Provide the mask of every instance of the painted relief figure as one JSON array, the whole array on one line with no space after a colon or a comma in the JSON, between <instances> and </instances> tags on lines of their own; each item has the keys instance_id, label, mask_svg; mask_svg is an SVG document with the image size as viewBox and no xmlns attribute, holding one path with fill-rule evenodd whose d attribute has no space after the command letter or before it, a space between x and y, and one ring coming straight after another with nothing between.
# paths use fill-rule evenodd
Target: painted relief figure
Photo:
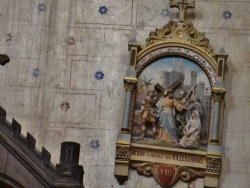
<instances>
[{"instance_id":1,"label":"painted relief figure","mask_svg":"<svg viewBox=\"0 0 250 188\"><path fill-rule=\"evenodd\" d=\"M158 101L156 105L158 109L158 113L160 114L159 119L160 129L159 134L159 138L166 140L166 141L176 143L177 141L176 135L177 131L175 115L176 114L175 110L182 112L182 111L187 108L185 107L179 103L173 97L173 91L167 89L164 93L164 97L163 97Z\"/></svg>"},{"instance_id":2,"label":"painted relief figure","mask_svg":"<svg viewBox=\"0 0 250 188\"><path fill-rule=\"evenodd\" d=\"M144 137L145 135L146 125L150 125L152 128L154 138L155 138L157 134L156 133L156 108L152 105L151 104L152 101L156 99L155 92L154 90L150 90L149 89L148 94L143 100L141 104L141 120L142 132L141 137Z\"/></svg>"},{"instance_id":3,"label":"painted relief figure","mask_svg":"<svg viewBox=\"0 0 250 188\"><path fill-rule=\"evenodd\" d=\"M199 116L199 114L197 110L194 110L192 113L192 115L188 122L183 131L184 135L181 139L179 143L182 147L188 147L192 148L193 147L197 147L199 143L200 138L201 126L201 122Z\"/></svg>"},{"instance_id":4,"label":"painted relief figure","mask_svg":"<svg viewBox=\"0 0 250 188\"><path fill-rule=\"evenodd\" d=\"M197 111L198 112L200 121L202 122L203 118L203 108L201 104L197 95L193 95L191 99L191 101L189 105L189 110L188 112L190 113L187 113L187 119L190 119L191 115L193 111Z\"/></svg>"},{"instance_id":5,"label":"painted relief figure","mask_svg":"<svg viewBox=\"0 0 250 188\"><path fill-rule=\"evenodd\" d=\"M191 149L196 148L201 150L205 150L208 142L208 130L210 118L211 88L209 80L203 69L190 60L176 56L172 56L170 57L162 58L155 61L148 65L140 74L138 78L138 82L134 112L134 117L132 138L132 142L137 143L162 146L171 147L175 147Z\"/></svg>"}]
</instances>

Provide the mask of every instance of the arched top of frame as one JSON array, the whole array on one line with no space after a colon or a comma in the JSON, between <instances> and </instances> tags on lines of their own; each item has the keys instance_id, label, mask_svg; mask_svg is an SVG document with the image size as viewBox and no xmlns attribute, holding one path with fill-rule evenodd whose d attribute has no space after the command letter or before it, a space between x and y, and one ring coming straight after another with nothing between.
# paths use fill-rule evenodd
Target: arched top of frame
<instances>
[{"instance_id":1,"label":"arched top of frame","mask_svg":"<svg viewBox=\"0 0 250 188\"><path fill-rule=\"evenodd\" d=\"M200 66L204 70L208 76L212 85L215 81L217 76L218 65L215 58L215 55L212 48L209 44L209 39L205 38L205 33L199 32L194 28L192 23L183 23L170 21L161 29L157 28L154 32L150 32L149 36L146 40L145 44L139 46L137 55L136 56L136 67L137 76L149 63L158 58L169 56L181 56L189 59Z\"/></svg>"},{"instance_id":2,"label":"arched top of frame","mask_svg":"<svg viewBox=\"0 0 250 188\"><path fill-rule=\"evenodd\" d=\"M141 73L146 66L158 59L161 58L169 56L178 56L189 59L201 67L207 75L209 79L212 86L216 79L216 74L215 70L216 66L215 62L213 60L213 63L209 62L206 58L199 53L195 51L191 48L185 48L185 45L178 46L173 44L168 46L164 44L164 47L158 48L157 47L152 49L146 53L145 53L141 58L139 53L138 56L140 58L137 62L135 69L137 73L137 77Z\"/></svg>"}]
</instances>

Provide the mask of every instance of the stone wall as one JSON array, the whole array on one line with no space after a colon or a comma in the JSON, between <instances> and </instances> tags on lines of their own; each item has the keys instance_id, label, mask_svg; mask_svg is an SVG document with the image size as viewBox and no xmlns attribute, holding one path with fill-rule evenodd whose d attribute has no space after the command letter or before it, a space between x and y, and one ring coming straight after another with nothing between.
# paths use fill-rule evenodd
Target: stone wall
<instances>
[{"instance_id":1,"label":"stone wall","mask_svg":"<svg viewBox=\"0 0 250 188\"><path fill-rule=\"evenodd\" d=\"M86 188L106 188L111 187L144 188L158 187L154 179L141 177L132 171L128 182L123 186L119 186L113 175L115 154L115 146L116 136L121 124L122 107L124 98L123 79L129 64L129 55L127 45L129 39L143 44L150 31L162 26L172 19L177 20L177 9L170 9L168 0L108 0L104 1L78 0L0 0L0 53L7 53L11 59L10 63L0 68L0 104L8 113L8 120L15 118L23 127L22 133L30 132L37 140L37 148L44 146L52 153L52 163L59 163L60 143L66 141L73 141L81 144L80 164L84 166L84 184ZM229 54L225 76L227 89L224 122L223 145L223 166L220 188L247 188L250 183L248 176L250 175L250 128L248 120L250 113L250 86L249 82L250 60L249 48L250 40L250 18L248 14L250 5L250 1L246 0L209 0L196 0L196 9L187 11L187 21L192 21L199 31L204 32L216 52L224 52ZM202 186L202 180L198 180L189 186L198 188ZM180 182L174 187L178 188L187 187L185 183Z\"/></svg>"}]
</instances>

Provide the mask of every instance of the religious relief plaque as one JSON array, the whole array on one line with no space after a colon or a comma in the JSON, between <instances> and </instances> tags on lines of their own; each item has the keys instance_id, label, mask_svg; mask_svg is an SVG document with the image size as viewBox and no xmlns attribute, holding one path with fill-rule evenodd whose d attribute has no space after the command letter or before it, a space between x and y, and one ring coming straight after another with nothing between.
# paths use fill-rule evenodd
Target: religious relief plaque
<instances>
[{"instance_id":1,"label":"religious relief plaque","mask_svg":"<svg viewBox=\"0 0 250 188\"><path fill-rule=\"evenodd\" d=\"M170 21L160 29L151 32L144 45L129 43L129 49L131 53L130 63L130 67L124 80L125 89L126 91L122 127L117 138L116 150L115 175L120 184L123 184L128 178L129 169L137 170L138 174L154 177L157 182L163 187L170 187L180 180L187 182L191 182L198 178L204 178L204 187L218 187L221 167L221 137L225 88L224 90L224 69L227 55L221 54L215 54L204 33L197 31L192 23L184 23L184 13L186 9L195 7L195 1L179 0L170 0L170 7L175 7L179 9L179 21Z\"/></svg>"}]
</instances>

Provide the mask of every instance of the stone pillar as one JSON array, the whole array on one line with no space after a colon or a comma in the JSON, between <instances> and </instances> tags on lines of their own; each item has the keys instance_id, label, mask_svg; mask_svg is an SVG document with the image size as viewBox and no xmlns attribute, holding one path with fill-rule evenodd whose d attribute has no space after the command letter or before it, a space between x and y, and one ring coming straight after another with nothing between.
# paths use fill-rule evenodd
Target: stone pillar
<instances>
[{"instance_id":1,"label":"stone pillar","mask_svg":"<svg viewBox=\"0 0 250 188\"><path fill-rule=\"evenodd\" d=\"M224 102L224 96L226 92L224 88L224 77L225 63L227 59L228 55L224 54L215 54L215 58L217 65L217 75L215 83L215 85L212 89L213 114L213 116L209 141L209 144L207 150L207 161L205 175L205 183L204 187L207 188L218 188L219 186L219 180L221 169L221 137L223 112Z\"/></svg>"},{"instance_id":2,"label":"stone pillar","mask_svg":"<svg viewBox=\"0 0 250 188\"><path fill-rule=\"evenodd\" d=\"M129 133L130 129L129 127L130 111L132 94L137 82L135 67L136 66L137 56L138 50L140 45L136 44L133 44L129 43L128 45L128 49L131 53L130 54L130 65L128 70L126 73L126 77L124 77L125 96L125 100L123 117L123 121L121 130L124 132L125 132Z\"/></svg>"},{"instance_id":3,"label":"stone pillar","mask_svg":"<svg viewBox=\"0 0 250 188\"><path fill-rule=\"evenodd\" d=\"M223 88L213 88L212 90L213 104L214 102L213 114L212 129L210 138L210 142L213 143L219 144L221 139L220 136L221 135L220 131L221 129L220 124L220 120L222 115L221 110L221 106L224 99L224 97L226 90Z\"/></svg>"},{"instance_id":4,"label":"stone pillar","mask_svg":"<svg viewBox=\"0 0 250 188\"><path fill-rule=\"evenodd\" d=\"M70 187L75 188L83 188L83 176L84 172L83 170L83 166L79 165L80 144L73 142L63 142L61 145L60 163L56 165L56 171L55 182L56 182L53 188L65 187L65 185L69 185L70 183Z\"/></svg>"},{"instance_id":5,"label":"stone pillar","mask_svg":"<svg viewBox=\"0 0 250 188\"><path fill-rule=\"evenodd\" d=\"M129 123L130 121L131 103L133 92L136 86L137 82L137 80L135 68L137 60L137 54L140 47L141 46L137 44L133 44L129 43L128 48L131 53L130 54L130 63L128 71L126 73L126 77L124 77L125 97L124 109L123 116L121 131L121 132L118 133L117 137L116 148L115 165L114 174L118 182L122 185L126 181L127 181L129 173L129 160L130 152L131 136L131 132Z\"/></svg>"},{"instance_id":6,"label":"stone pillar","mask_svg":"<svg viewBox=\"0 0 250 188\"><path fill-rule=\"evenodd\" d=\"M121 130L124 131L129 132L129 125L130 113L131 103L132 93L135 86L137 82L137 78L133 77L126 77L124 78L125 92L126 90L125 97L125 103L123 117L123 122Z\"/></svg>"},{"instance_id":7,"label":"stone pillar","mask_svg":"<svg viewBox=\"0 0 250 188\"><path fill-rule=\"evenodd\" d=\"M78 165L79 161L80 149L80 144L72 142L63 142L61 145L61 151L60 160L60 164L64 164L65 166Z\"/></svg>"},{"instance_id":8,"label":"stone pillar","mask_svg":"<svg viewBox=\"0 0 250 188\"><path fill-rule=\"evenodd\" d=\"M207 162L206 166L207 168L205 172L205 187L214 188L218 188L219 186L219 180L221 169L221 135L222 125L221 120L223 116L223 109L222 111L224 97L226 90L223 88L218 87L214 87L213 89L212 87L212 100L214 104L213 105L213 115L212 124L209 143L207 150Z\"/></svg>"}]
</instances>

